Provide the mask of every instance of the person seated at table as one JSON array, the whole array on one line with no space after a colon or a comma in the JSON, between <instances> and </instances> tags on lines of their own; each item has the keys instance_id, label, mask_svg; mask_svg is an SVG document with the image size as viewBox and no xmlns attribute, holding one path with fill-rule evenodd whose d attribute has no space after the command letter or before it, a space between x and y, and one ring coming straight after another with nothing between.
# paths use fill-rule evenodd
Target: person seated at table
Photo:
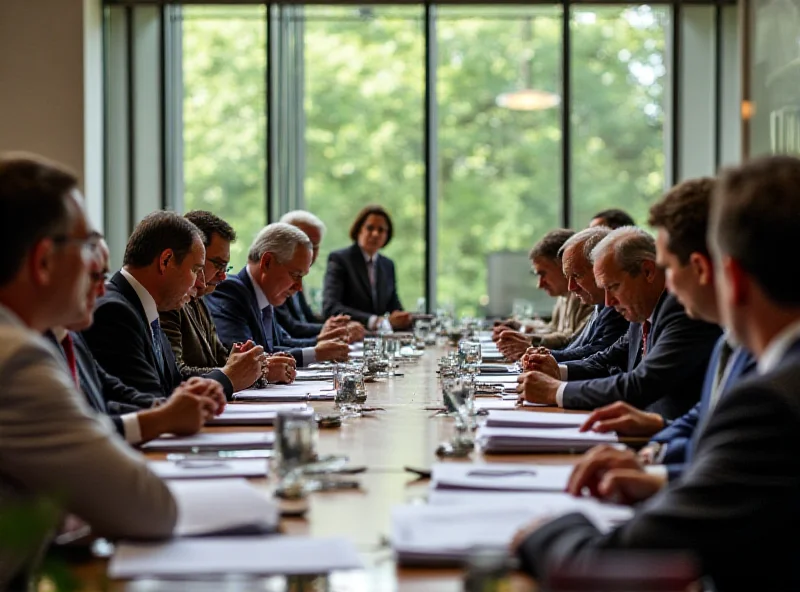
<instances>
[{"instance_id":1,"label":"person seated at table","mask_svg":"<svg viewBox=\"0 0 800 592\"><path fill-rule=\"evenodd\" d=\"M393 235L393 224L388 212L380 205L368 205L359 212L350 229L351 246L330 253L325 274L323 293L323 313L325 317L344 314L361 323L369 330L378 330L382 324L387 329L401 330L408 329L412 322L411 313L404 311L398 296L394 262L379 251L390 243ZM384 322L384 316L388 314L388 323Z\"/></svg>"},{"instance_id":2,"label":"person seated at table","mask_svg":"<svg viewBox=\"0 0 800 592\"><path fill-rule=\"evenodd\" d=\"M687 413L673 422L667 421L660 415L639 410L621 401L593 412L582 429L601 432L614 431L621 436L651 437L651 443L639 452L635 466L640 472L628 474L628 482L637 482L643 491L648 488L655 492L669 480L674 480L683 473L702 426L706 424L716 405L741 379L756 369L755 359L743 348L732 344L730 331L726 330L717 343L707 369L700 402ZM708 220L712 193L715 185L715 179L701 178L683 182L650 208L649 226L657 229L657 263L667 270L667 287L685 307L688 316L718 324L722 322L713 278L715 270L707 244ZM604 459L612 465L622 459L628 465L629 455L603 454L593 460L594 472L612 468L603 464ZM654 465L645 472L645 464Z\"/></svg>"},{"instance_id":3,"label":"person seated at table","mask_svg":"<svg viewBox=\"0 0 800 592\"><path fill-rule=\"evenodd\" d=\"M67 324L79 314L86 314L89 265L98 242L89 227L76 175L55 164L33 155L8 154L0 156L0 293L0 372L3 378L0 405L0 507L8 519L42 507L43 500L50 500L56 507L55 523L65 514L72 514L91 527L94 536L130 539L159 539L171 536L177 521L177 506L168 486L151 471L144 459L116 435L109 419L91 411L55 348L41 335L51 327ZM0 590L32 590L29 576L37 572L45 548L54 534L51 529L25 524L23 530L4 531L0 554ZM19 545L12 537L19 531Z\"/></svg>"},{"instance_id":4,"label":"person seated at table","mask_svg":"<svg viewBox=\"0 0 800 592\"><path fill-rule=\"evenodd\" d=\"M699 399L706 368L713 349L721 332L718 326L689 318L676 297L665 289L665 271L656 264L656 250L654 237L638 227L623 227L609 233L592 251L593 267L596 283L606 291L606 305L614 307L631 323L627 333L612 346L585 359L558 364L549 356L544 356L541 366L520 376L517 390L525 400L572 409L595 409L619 400L625 401L638 408L656 412L671 420L687 412Z\"/></svg>"},{"instance_id":5,"label":"person seated at table","mask_svg":"<svg viewBox=\"0 0 800 592\"><path fill-rule=\"evenodd\" d=\"M351 320L348 315L336 315L325 320L317 316L311 309L306 300L304 291L300 290L285 301L282 305L275 308L275 313L279 323L292 338L314 338L320 341L337 338L345 335L350 343L361 341L365 334L364 326L360 322ZM300 210L294 210L283 215L279 221L297 227L307 235L312 244L312 267L318 258L321 242L326 230L325 224L316 216L308 211Z\"/></svg>"},{"instance_id":6,"label":"person seated at table","mask_svg":"<svg viewBox=\"0 0 800 592\"><path fill-rule=\"evenodd\" d=\"M82 333L94 357L104 370L120 379L124 384L157 397L167 397L183 381L169 342L160 326L159 311L180 309L192 287L204 288L203 271L205 256L202 232L189 221L174 212L158 211L146 216L138 223L127 243L122 269L113 275L106 287L106 293L98 299L93 325ZM219 381L228 397L233 393L233 383L221 369L214 369L204 376Z\"/></svg>"},{"instance_id":7,"label":"person seated at table","mask_svg":"<svg viewBox=\"0 0 800 592\"><path fill-rule=\"evenodd\" d=\"M558 255L562 262L564 275L567 279L569 291L575 295L583 304L592 305L594 309L584 328L562 349L557 349L547 352L558 362L580 360L612 346L628 329L630 323L612 307L605 305L605 293L595 282L590 255L592 250L611 230L605 227L594 227L577 232L565 242L560 249ZM541 355L541 348L531 348L527 353ZM523 356L523 365L527 357Z\"/></svg>"},{"instance_id":8,"label":"person seated at table","mask_svg":"<svg viewBox=\"0 0 800 592\"><path fill-rule=\"evenodd\" d=\"M592 313L593 307L584 303L573 293L568 290L568 281L564 275L559 251L568 239L574 235L574 231L567 229L557 229L549 232L536 243L529 253L533 271L538 277L538 289L543 290L551 297L556 299L553 309L551 321L541 326L520 324L514 321L509 321L496 325L492 333L500 351L509 360L519 360L530 345L556 349L566 346L573 337L583 329Z\"/></svg>"},{"instance_id":9,"label":"person seated at table","mask_svg":"<svg viewBox=\"0 0 800 592\"><path fill-rule=\"evenodd\" d=\"M294 226L282 223L273 223L263 228L255 238L249 250L247 263L237 275L226 277L206 299L220 338L227 347L250 340L270 352L283 351L294 357L298 366L307 366L315 362L346 360L349 354L349 344L335 340L322 341L311 347L298 348L284 345L289 338L274 316L274 307L279 306L297 291L302 290L302 279L309 272L312 256L312 244L307 235Z\"/></svg>"},{"instance_id":10,"label":"person seated at table","mask_svg":"<svg viewBox=\"0 0 800 592\"><path fill-rule=\"evenodd\" d=\"M196 377L177 386L170 397L162 404L154 404L148 410L116 401L149 398L105 372L95 361L79 332L91 326L96 298L105 293L105 280L108 270L108 247L97 232L98 244L90 269L90 281L86 297L86 307L81 311L76 311L76 318L62 326L53 327L46 335L62 353L77 387L82 391L88 403L95 411L110 417L117 431L129 444L137 445L165 434L182 436L191 435L199 431L207 421L224 410L225 400L221 386L217 381Z\"/></svg>"},{"instance_id":11,"label":"person seated at table","mask_svg":"<svg viewBox=\"0 0 800 592\"><path fill-rule=\"evenodd\" d=\"M800 443L796 436L800 426L800 407L796 401L800 383L800 290L792 266L800 223L800 158L773 156L753 160L723 173L712 199L709 235L720 316L734 341L757 358L757 372L733 386L719 401L696 439L690 465L679 480L670 483L664 490L639 505L632 519L604 533L582 514L572 513L552 520L542 519L521 530L512 543L524 571L546 582L553 570L569 569L573 562L583 564L608 551L670 550L692 554L714 590L800 590L800 573L796 566L800 545L796 538L776 535L800 521ZM584 485L600 495L635 504L640 492L621 487L631 468L624 466L594 474Z\"/></svg>"},{"instance_id":12,"label":"person seated at table","mask_svg":"<svg viewBox=\"0 0 800 592\"><path fill-rule=\"evenodd\" d=\"M234 392L248 388L257 382L289 383L295 378L295 360L288 355L263 357L263 348L250 341L235 345L232 351L225 347L219 338L212 318L205 301L205 296L212 293L227 276L231 243L236 240L236 232L226 221L207 211L192 211L183 216L203 232L206 253L202 287L192 286L187 302L180 309L160 312L160 324L169 341L182 377L187 378L205 375L218 368L231 380Z\"/></svg>"},{"instance_id":13,"label":"person seated at table","mask_svg":"<svg viewBox=\"0 0 800 592\"><path fill-rule=\"evenodd\" d=\"M596 213L592 218L588 226L593 227L602 226L610 228L613 230L625 226L635 226L633 218L626 212L620 209L608 209Z\"/></svg>"}]
</instances>

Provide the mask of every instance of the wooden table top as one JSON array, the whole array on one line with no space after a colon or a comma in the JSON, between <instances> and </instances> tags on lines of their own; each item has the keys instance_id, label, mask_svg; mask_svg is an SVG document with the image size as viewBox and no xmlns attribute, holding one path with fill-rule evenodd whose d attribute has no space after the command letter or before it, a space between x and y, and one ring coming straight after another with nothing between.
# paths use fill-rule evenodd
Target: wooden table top
<instances>
[{"instance_id":1,"label":"wooden table top","mask_svg":"<svg viewBox=\"0 0 800 592\"><path fill-rule=\"evenodd\" d=\"M303 518L284 518L280 524L284 533L319 537L340 536L351 539L365 559L367 568L364 572L333 574L326 583L302 589L346 591L456 592L462 590L463 573L459 570L397 568L387 541L390 531L391 507L425 497L428 483L405 471L406 466L429 468L436 461L435 448L451 436L453 420L425 409L442 405L440 385L436 375L437 359L445 353L445 348L429 348L425 355L415 361L401 364L400 370L404 375L368 384L368 405L385 408L365 416L346 420L341 428L321 429L319 437L319 454L347 454L352 465L367 466L367 472L354 477L362 483L359 490L311 494L308 500L309 509ZM147 587L145 582L126 587L124 582L109 582L105 575L106 561L97 559L85 564L74 566L73 573L79 578L84 590L179 590L185 588ZM484 455L477 451L472 454L473 462L528 462L562 464L576 462L578 455L528 454ZM521 576L515 576L511 590L534 590L534 583ZM246 589L234 585L216 583L213 589L217 592ZM333 403L326 402L313 404L319 412L333 412ZM271 428L217 428L206 431L270 430ZM271 485L266 478L252 481L269 492ZM566 412L556 408L537 408L537 411ZM272 590L269 586L247 589ZM157 459L164 455L147 455Z\"/></svg>"}]
</instances>

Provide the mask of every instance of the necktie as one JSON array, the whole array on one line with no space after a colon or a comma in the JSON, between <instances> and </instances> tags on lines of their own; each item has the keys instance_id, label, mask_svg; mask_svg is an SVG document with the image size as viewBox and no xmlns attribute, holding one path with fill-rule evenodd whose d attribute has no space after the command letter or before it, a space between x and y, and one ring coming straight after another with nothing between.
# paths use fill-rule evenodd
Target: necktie
<instances>
[{"instance_id":1,"label":"necktie","mask_svg":"<svg viewBox=\"0 0 800 592\"><path fill-rule=\"evenodd\" d=\"M157 363L162 375L164 371L164 363L162 346L161 341L161 332L159 319L155 319L151 324L151 331L152 343Z\"/></svg>"},{"instance_id":2,"label":"necktie","mask_svg":"<svg viewBox=\"0 0 800 592\"><path fill-rule=\"evenodd\" d=\"M642 325L642 358L647 354L647 341L649 336L651 325L650 321L646 320Z\"/></svg>"},{"instance_id":3,"label":"necktie","mask_svg":"<svg viewBox=\"0 0 800 592\"><path fill-rule=\"evenodd\" d=\"M62 340L61 345L64 351L67 362L74 382L79 388L79 383L76 359L74 351L74 344L71 336L68 332L64 339Z\"/></svg>"},{"instance_id":4,"label":"necktie","mask_svg":"<svg viewBox=\"0 0 800 592\"><path fill-rule=\"evenodd\" d=\"M373 301L374 305L377 306L376 281L376 277L374 257L370 257L367 262L367 268L369 280L371 288L371 294Z\"/></svg>"},{"instance_id":5,"label":"necktie","mask_svg":"<svg viewBox=\"0 0 800 592\"><path fill-rule=\"evenodd\" d=\"M262 319L262 327L264 331L267 344L267 349L270 354L273 350L274 346L273 339L273 307L270 304L262 309L261 313Z\"/></svg>"}]
</instances>

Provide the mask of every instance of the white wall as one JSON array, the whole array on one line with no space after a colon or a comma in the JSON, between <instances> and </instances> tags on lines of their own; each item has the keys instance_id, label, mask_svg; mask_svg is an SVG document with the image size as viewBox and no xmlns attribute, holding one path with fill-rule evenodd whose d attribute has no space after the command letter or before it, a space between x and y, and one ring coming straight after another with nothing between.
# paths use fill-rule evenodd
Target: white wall
<instances>
[{"instance_id":1,"label":"white wall","mask_svg":"<svg viewBox=\"0 0 800 592\"><path fill-rule=\"evenodd\" d=\"M79 174L93 222L102 227L103 219L102 16L101 0L1 0L0 5L0 151L23 150L37 153L63 163Z\"/></svg>"}]
</instances>

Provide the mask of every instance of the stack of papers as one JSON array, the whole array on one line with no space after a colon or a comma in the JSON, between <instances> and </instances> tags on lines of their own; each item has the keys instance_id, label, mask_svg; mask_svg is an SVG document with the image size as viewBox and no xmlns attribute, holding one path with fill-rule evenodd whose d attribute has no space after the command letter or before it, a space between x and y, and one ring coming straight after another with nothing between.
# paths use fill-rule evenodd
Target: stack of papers
<instances>
[{"instance_id":1,"label":"stack of papers","mask_svg":"<svg viewBox=\"0 0 800 592\"><path fill-rule=\"evenodd\" d=\"M207 451L216 450L247 450L270 449L274 443L274 433L248 432L236 432L232 433L200 433L193 436L181 437L166 435L141 445L142 451L155 452Z\"/></svg>"},{"instance_id":2,"label":"stack of papers","mask_svg":"<svg viewBox=\"0 0 800 592\"><path fill-rule=\"evenodd\" d=\"M185 458L178 461L149 461L148 465L152 471L163 479L198 479L244 477L256 478L267 476L267 459Z\"/></svg>"},{"instance_id":3,"label":"stack of papers","mask_svg":"<svg viewBox=\"0 0 800 592\"><path fill-rule=\"evenodd\" d=\"M165 578L211 576L232 574L257 576L319 574L342 570L363 569L363 564L353 544L344 538L314 539L303 537L275 536L251 536L247 537L211 537L199 539L176 539L160 543L141 544L135 543L119 543L109 565L108 574L111 579L127 579L145 577L158 577Z\"/></svg>"},{"instance_id":4,"label":"stack of papers","mask_svg":"<svg viewBox=\"0 0 800 592\"><path fill-rule=\"evenodd\" d=\"M474 402L476 410L499 410L504 411L519 410L516 404L518 398L517 394L507 394L497 398L481 397L477 397ZM526 408L539 407L547 407L547 404L533 403L525 401L522 406Z\"/></svg>"},{"instance_id":5,"label":"stack of papers","mask_svg":"<svg viewBox=\"0 0 800 592\"><path fill-rule=\"evenodd\" d=\"M581 413L546 412L528 411L524 412L514 411L490 410L485 425L489 427L546 428L578 428L584 424L589 415Z\"/></svg>"},{"instance_id":6,"label":"stack of papers","mask_svg":"<svg viewBox=\"0 0 800 592\"><path fill-rule=\"evenodd\" d=\"M583 452L598 444L619 442L615 433L580 432L577 428L517 428L491 427L481 426L476 433L476 440L486 453L535 453L539 452L562 453L574 453Z\"/></svg>"},{"instance_id":7,"label":"stack of papers","mask_svg":"<svg viewBox=\"0 0 800 592\"><path fill-rule=\"evenodd\" d=\"M491 342L481 342L481 356L483 361L503 361L505 358L503 354L499 352L495 343Z\"/></svg>"},{"instance_id":8,"label":"stack of papers","mask_svg":"<svg viewBox=\"0 0 800 592\"><path fill-rule=\"evenodd\" d=\"M513 374L515 379L519 373L514 365L504 364L481 363L479 366L479 370L481 374L496 374L500 375Z\"/></svg>"},{"instance_id":9,"label":"stack of papers","mask_svg":"<svg viewBox=\"0 0 800 592\"><path fill-rule=\"evenodd\" d=\"M304 410L308 409L308 405L304 403L286 403L282 404L228 404L221 415L217 416L206 422L206 425L247 425L252 426L265 425L263 426L273 425L278 412L282 410Z\"/></svg>"},{"instance_id":10,"label":"stack of papers","mask_svg":"<svg viewBox=\"0 0 800 592\"><path fill-rule=\"evenodd\" d=\"M632 509L620 506L607 506L589 498L578 498L562 493L531 493L520 496L511 504L507 494L481 493L482 500L473 494L474 502L446 505L411 505L395 507L392 513L392 545L396 553L398 562L404 565L426 565L445 566L462 563L475 548L494 548L505 551L516 532L536 519L548 517L553 518L573 512L583 512L601 531L606 532L623 517L631 517ZM454 496L471 495L458 492Z\"/></svg>"},{"instance_id":11,"label":"stack of papers","mask_svg":"<svg viewBox=\"0 0 800 592\"><path fill-rule=\"evenodd\" d=\"M276 531L279 519L278 506L261 491L243 479L223 479L214 481L198 480L167 481L167 484L176 500L178 511L178 521L174 532L175 536L193 536L272 533Z\"/></svg>"},{"instance_id":12,"label":"stack of papers","mask_svg":"<svg viewBox=\"0 0 800 592\"><path fill-rule=\"evenodd\" d=\"M461 463L437 463L432 466L431 489L502 491L543 491L562 492L566 490L567 484L573 469L572 465L541 465L517 463L487 463L483 464Z\"/></svg>"},{"instance_id":13,"label":"stack of papers","mask_svg":"<svg viewBox=\"0 0 800 592\"><path fill-rule=\"evenodd\" d=\"M333 369L328 368L326 369L318 369L296 368L296 381L308 382L309 381L332 381L334 377L333 373Z\"/></svg>"},{"instance_id":14,"label":"stack of papers","mask_svg":"<svg viewBox=\"0 0 800 592\"><path fill-rule=\"evenodd\" d=\"M249 389L237 392L232 398L236 401L290 402L297 401L333 400L335 395L331 382L321 381L307 381L288 385L270 385L263 389Z\"/></svg>"}]
</instances>

